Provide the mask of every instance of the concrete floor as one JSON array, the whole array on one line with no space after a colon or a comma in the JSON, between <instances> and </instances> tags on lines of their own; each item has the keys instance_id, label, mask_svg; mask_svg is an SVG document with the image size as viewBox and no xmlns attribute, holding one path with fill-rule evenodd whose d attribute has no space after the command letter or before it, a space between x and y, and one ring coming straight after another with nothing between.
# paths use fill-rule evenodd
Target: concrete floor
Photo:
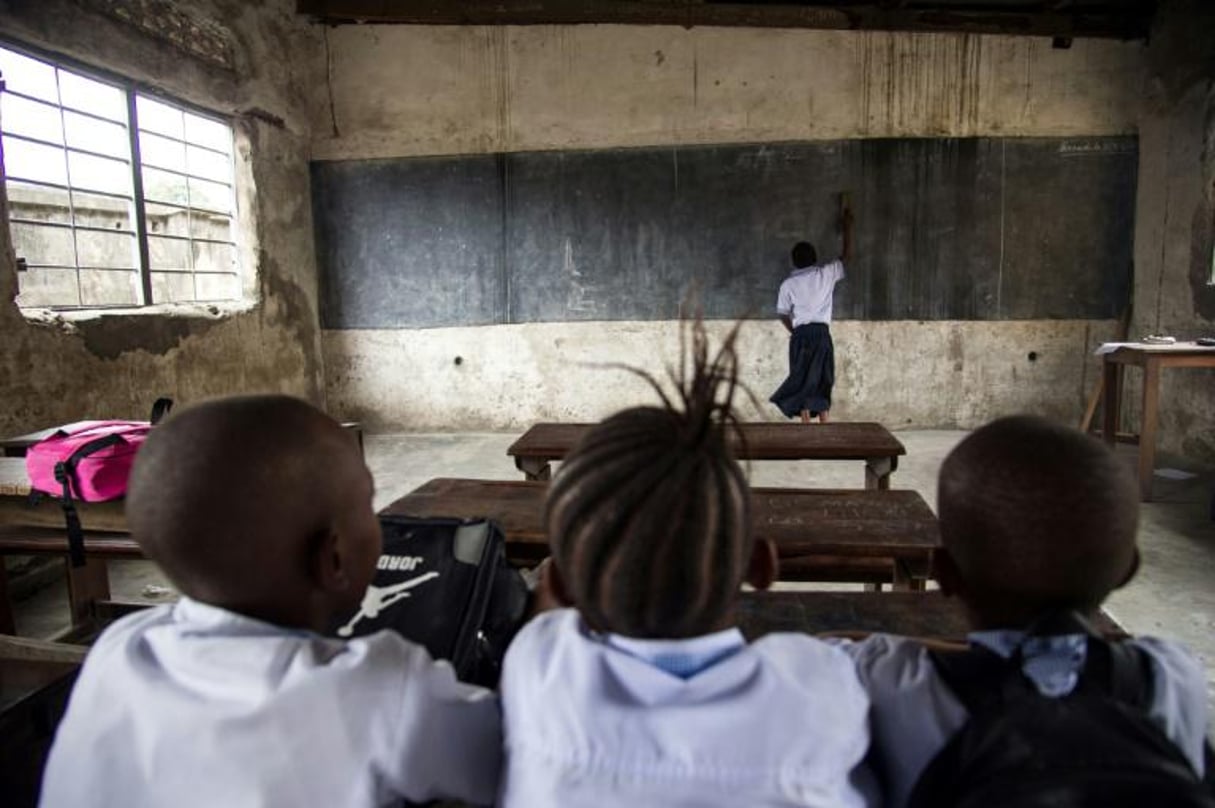
<instances>
[{"instance_id":1,"label":"concrete floor","mask_svg":"<svg viewBox=\"0 0 1215 808\"><path fill-rule=\"evenodd\" d=\"M1196 468L1176 458L1160 457L1160 467L1193 471L1195 477L1179 481L1156 478L1156 501L1143 506L1139 536L1143 562L1139 575L1128 587L1112 595L1106 607L1130 632L1166 636L1183 642L1205 661L1208 672L1208 691L1215 704L1215 591L1208 576L1215 572L1215 524L1210 513L1215 471ZM448 476L493 479L521 479L506 451L516 434L463 433L459 434L403 434L367 436L366 445L367 462L377 482L376 507L381 507L433 477ZM895 487L916 489L935 509L937 471L946 454L968 433L961 431L908 431L896 433L908 450L893 478ZM860 462L816 461L784 462L766 461L751 464L752 484L795 487L862 487L864 474ZM57 584L17 606L18 631L27 636L47 636L68 624L65 589ZM151 592L152 603L172 598L166 582L151 562L113 562L111 576L114 597L134 599ZM1120 447L1129 466L1134 463L1134 447Z\"/></svg>"}]
</instances>

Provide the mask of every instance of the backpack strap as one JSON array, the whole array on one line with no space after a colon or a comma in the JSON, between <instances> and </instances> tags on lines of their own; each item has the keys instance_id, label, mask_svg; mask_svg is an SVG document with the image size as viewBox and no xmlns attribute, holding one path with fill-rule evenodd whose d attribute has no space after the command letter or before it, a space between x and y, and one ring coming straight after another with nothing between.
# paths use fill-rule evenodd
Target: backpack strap
<instances>
[{"instance_id":1,"label":"backpack strap","mask_svg":"<svg viewBox=\"0 0 1215 808\"><path fill-rule=\"evenodd\" d=\"M1093 687L1099 687L1113 699L1145 712L1150 709L1154 693L1154 681L1150 657L1141 649L1125 641L1110 642L1091 634L1087 642L1086 661L1081 683Z\"/></svg>"},{"instance_id":2,"label":"backpack strap","mask_svg":"<svg viewBox=\"0 0 1215 808\"><path fill-rule=\"evenodd\" d=\"M1150 709L1154 688L1151 660L1145 652L1127 642L1110 642L1094 629L1090 622L1075 610L1046 612L1029 627L1026 637L1035 636L1085 635L1086 639L1085 661L1077 687L1095 688L1118 701L1146 712Z\"/></svg>"},{"instance_id":3,"label":"backpack strap","mask_svg":"<svg viewBox=\"0 0 1215 808\"><path fill-rule=\"evenodd\" d=\"M76 473L77 466L86 457L110 446L125 442L120 435L110 434L88 442L78 448L67 460L56 463L54 470L55 479L62 485L62 495L61 504L65 517L69 549L70 564L74 567L85 566L84 541L82 528L73 498L73 487L79 495L79 484Z\"/></svg>"},{"instance_id":4,"label":"backpack strap","mask_svg":"<svg viewBox=\"0 0 1215 808\"><path fill-rule=\"evenodd\" d=\"M1130 706L1147 712L1150 707L1154 691L1150 657L1144 651L1126 642L1111 643L1100 637L1080 615L1068 612L1047 614L1034 623L1026 633L1025 637L1079 634L1087 636L1085 661L1077 688L1096 689ZM974 647L954 652L929 651L930 658L938 674L971 714L997 707L1034 685L1022 672L1023 651L1019 646L1010 657L1004 658L987 648Z\"/></svg>"},{"instance_id":5,"label":"backpack strap","mask_svg":"<svg viewBox=\"0 0 1215 808\"><path fill-rule=\"evenodd\" d=\"M972 716L999 708L1005 701L1011 687L1010 680L1020 676L1019 666L986 648L972 647L964 650L954 651L928 650L929 658L939 676Z\"/></svg>"},{"instance_id":6,"label":"backpack strap","mask_svg":"<svg viewBox=\"0 0 1215 808\"><path fill-rule=\"evenodd\" d=\"M154 403L150 414L149 421L151 425L156 425L171 411L173 404L173 399L166 397L159 397Z\"/></svg>"}]
</instances>

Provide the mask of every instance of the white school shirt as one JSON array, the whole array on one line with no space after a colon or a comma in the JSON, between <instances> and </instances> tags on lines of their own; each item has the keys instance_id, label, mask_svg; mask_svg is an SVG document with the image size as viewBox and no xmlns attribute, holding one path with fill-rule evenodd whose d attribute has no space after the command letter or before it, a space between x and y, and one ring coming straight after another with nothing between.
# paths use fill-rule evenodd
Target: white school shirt
<instances>
[{"instance_id":1,"label":"white school shirt","mask_svg":"<svg viewBox=\"0 0 1215 808\"><path fill-rule=\"evenodd\" d=\"M804 635L772 634L748 645L736 629L690 640L642 641L594 634L574 610L566 609L543 613L521 629L507 652L501 683L507 759L499 805L508 808L609 806L683 808L721 806L861 806L866 803L849 779L867 750L867 701L848 656L824 643ZM678 660L701 660L685 673L671 673L649 660L665 659L664 667L681 668Z\"/></svg>"},{"instance_id":2,"label":"white school shirt","mask_svg":"<svg viewBox=\"0 0 1215 808\"><path fill-rule=\"evenodd\" d=\"M903 808L924 769L968 719L967 710L939 676L924 646L911 639L876 633L859 642L835 641L855 659L859 675L871 698L871 729L874 751L870 759L876 774L884 783L887 808ZM1153 700L1148 714L1180 748L1200 776L1203 772L1203 747L1207 725L1206 677L1202 665L1180 645L1159 639L1144 637L1128 641L1149 654L1153 672ZM1034 671L1027 662L1026 672L1045 695L1067 695L1077 680L1059 665L1047 662ZM1013 631L988 631L969 634L970 643L984 646L1007 658L1024 634ZM1077 662L1082 667L1083 655Z\"/></svg>"},{"instance_id":3,"label":"white school shirt","mask_svg":"<svg viewBox=\"0 0 1215 808\"><path fill-rule=\"evenodd\" d=\"M107 628L88 654L53 745L43 783L41 806L264 808L271 806L375 806L447 796L479 804L491 804L496 791L501 759L500 713L492 693L457 682L448 663L433 661L425 650L387 631L344 642L275 626L184 598L179 602L130 615Z\"/></svg>"},{"instance_id":4,"label":"white school shirt","mask_svg":"<svg viewBox=\"0 0 1215 808\"><path fill-rule=\"evenodd\" d=\"M794 270L782 283L778 294L777 309L778 314L791 317L794 327L814 322L828 324L832 321L833 301L833 291L836 284L846 276L842 261L836 260L829 263Z\"/></svg>"}]
</instances>

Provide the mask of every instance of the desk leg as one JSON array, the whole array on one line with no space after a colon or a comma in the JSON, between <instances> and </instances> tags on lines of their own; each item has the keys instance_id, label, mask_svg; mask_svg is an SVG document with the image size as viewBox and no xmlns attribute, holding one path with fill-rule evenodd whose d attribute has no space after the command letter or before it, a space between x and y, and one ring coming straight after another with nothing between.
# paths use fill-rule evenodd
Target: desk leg
<instances>
[{"instance_id":1,"label":"desk leg","mask_svg":"<svg viewBox=\"0 0 1215 808\"><path fill-rule=\"evenodd\" d=\"M932 561L930 557L927 561L916 559L894 559L894 583L891 588L896 592L925 592L928 587L928 577L932 575Z\"/></svg>"},{"instance_id":2,"label":"desk leg","mask_svg":"<svg viewBox=\"0 0 1215 808\"><path fill-rule=\"evenodd\" d=\"M890 484L890 477L894 470L894 461L888 457L879 457L866 459L865 476L865 487L869 490L889 490Z\"/></svg>"},{"instance_id":3,"label":"desk leg","mask_svg":"<svg viewBox=\"0 0 1215 808\"><path fill-rule=\"evenodd\" d=\"M1118 426L1123 374L1123 365L1111 361L1107 356L1103 363L1103 386L1104 390L1103 413L1103 434L1105 442L1111 448L1115 447Z\"/></svg>"},{"instance_id":4,"label":"desk leg","mask_svg":"<svg viewBox=\"0 0 1215 808\"><path fill-rule=\"evenodd\" d=\"M912 580L907 567L900 560L896 559L893 563L893 575L892 590L897 592L900 591L910 591L913 589Z\"/></svg>"},{"instance_id":5,"label":"desk leg","mask_svg":"<svg viewBox=\"0 0 1215 808\"><path fill-rule=\"evenodd\" d=\"M4 565L5 557L0 555L0 634L16 635L16 626L11 602L9 597L7 572Z\"/></svg>"},{"instance_id":6,"label":"desk leg","mask_svg":"<svg viewBox=\"0 0 1215 808\"><path fill-rule=\"evenodd\" d=\"M516 466L519 470L523 471L527 480L532 481L547 481L551 479L551 468L549 462L543 459L520 457L516 456L515 460Z\"/></svg>"},{"instance_id":7,"label":"desk leg","mask_svg":"<svg viewBox=\"0 0 1215 808\"><path fill-rule=\"evenodd\" d=\"M1139 460L1138 473L1142 501L1151 501L1155 461L1160 372L1159 358L1148 355L1143 368L1143 387L1141 423L1139 442Z\"/></svg>"},{"instance_id":8,"label":"desk leg","mask_svg":"<svg viewBox=\"0 0 1215 808\"><path fill-rule=\"evenodd\" d=\"M70 560L65 559L68 575L68 588L71 617L73 627L89 624L94 620L93 608L96 601L110 599L110 591L106 563L104 559L88 558L85 565L81 567L72 567Z\"/></svg>"}]
</instances>

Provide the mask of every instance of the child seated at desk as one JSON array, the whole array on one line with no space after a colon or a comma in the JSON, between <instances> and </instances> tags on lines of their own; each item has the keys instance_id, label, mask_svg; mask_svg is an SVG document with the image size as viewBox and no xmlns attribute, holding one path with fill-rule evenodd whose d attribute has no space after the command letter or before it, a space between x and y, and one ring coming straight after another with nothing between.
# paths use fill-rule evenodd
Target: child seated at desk
<instances>
[{"instance_id":1,"label":"child seated at desk","mask_svg":"<svg viewBox=\"0 0 1215 808\"><path fill-rule=\"evenodd\" d=\"M126 511L133 536L183 594L181 601L128 616L105 630L87 657L50 755L40 803L45 806L378 806L393 802L448 797L489 805L496 792L501 756L500 709L492 693L457 682L449 665L390 631L348 641L320 635L336 615L357 606L374 572L382 543L372 503L373 483L354 440L333 421L304 402L281 395L212 400L177 414L155 429L139 452L129 485Z\"/></svg>"},{"instance_id":2,"label":"child seated at desk","mask_svg":"<svg viewBox=\"0 0 1215 808\"><path fill-rule=\"evenodd\" d=\"M637 407L620 412L594 427L566 459L549 490L545 518L553 559L545 578L558 599L575 607L545 612L521 629L507 653L501 685L507 758L500 801L506 808L585 806L852 806L865 804L849 777L867 750L867 701L846 654L806 635L772 634L748 645L733 621L734 608L743 580L764 589L776 575L775 547L749 534L749 485L725 442L736 370L732 335L711 364L702 325L694 328L693 379L677 379L683 406Z\"/></svg>"},{"instance_id":3,"label":"child seated at desk","mask_svg":"<svg viewBox=\"0 0 1215 808\"><path fill-rule=\"evenodd\" d=\"M1082 687L1105 687L1098 672L1086 684L1087 662L1112 652L1095 653L1085 634L1073 633L1080 623L1058 631L1038 631L1027 641L1027 631L1049 619L1093 616L1109 593L1129 581L1139 565L1136 544L1138 496L1133 481L1110 451L1084 434L1032 416L997 420L964 439L945 460L939 476L938 505L943 547L936 558L941 591L964 601L973 628L965 658L984 665L948 666L946 673L918 641L879 634L843 647L853 655L872 701L873 769L883 784L887 806L945 804L914 793L932 761L971 717L958 693L945 681L945 675L1005 670L1020 655L1020 669L1012 680L1048 699L1064 699ZM1207 713L1205 675L1201 665L1179 646L1163 640L1142 638L1129 641L1147 686L1146 708L1127 705L1147 713L1147 735L1159 735L1158 749L1179 763L1173 770L1185 777L1202 776ZM978 690L996 691L1007 678L981 679ZM954 680L975 691L975 675Z\"/></svg>"}]
</instances>

